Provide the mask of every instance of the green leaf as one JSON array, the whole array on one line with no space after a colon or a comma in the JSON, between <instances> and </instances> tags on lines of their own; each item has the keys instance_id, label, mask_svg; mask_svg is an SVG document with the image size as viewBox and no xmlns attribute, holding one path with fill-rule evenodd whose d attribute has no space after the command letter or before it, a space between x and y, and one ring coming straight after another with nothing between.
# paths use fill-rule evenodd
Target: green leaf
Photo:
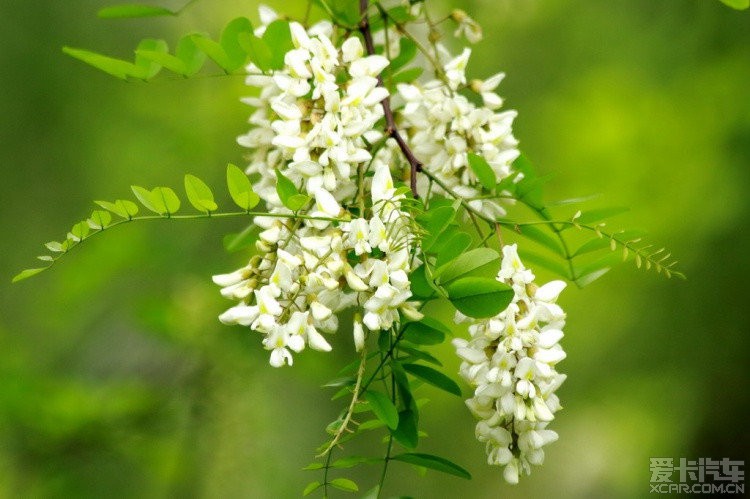
<instances>
[{"instance_id":1,"label":"green leaf","mask_svg":"<svg viewBox=\"0 0 750 499\"><path fill-rule=\"evenodd\" d=\"M468 153L468 159L469 165L479 181L487 190L492 190L495 186L497 182L496 175L486 160L481 156L474 153Z\"/></svg>"},{"instance_id":2,"label":"green leaf","mask_svg":"<svg viewBox=\"0 0 750 499\"><path fill-rule=\"evenodd\" d=\"M625 207L612 207L610 208L605 208L587 211L582 213L582 215L576 219L576 222L583 224L591 224L614 216L628 211L629 209Z\"/></svg>"},{"instance_id":3,"label":"green leaf","mask_svg":"<svg viewBox=\"0 0 750 499\"><path fill-rule=\"evenodd\" d=\"M415 347L412 347L407 344L403 342L399 344L399 350L404 353L409 355L417 360L423 360L438 366L442 367L442 363L438 359L431 355Z\"/></svg>"},{"instance_id":4,"label":"green leaf","mask_svg":"<svg viewBox=\"0 0 750 499\"><path fill-rule=\"evenodd\" d=\"M378 484L364 494L361 499L378 499L379 497L380 487Z\"/></svg>"},{"instance_id":5,"label":"green leaf","mask_svg":"<svg viewBox=\"0 0 750 499\"><path fill-rule=\"evenodd\" d=\"M399 55L393 59L388 66L387 69L392 73L401 68L413 60L417 53L417 46L414 41L406 37L402 37L399 41Z\"/></svg>"},{"instance_id":6,"label":"green leaf","mask_svg":"<svg viewBox=\"0 0 750 499\"><path fill-rule=\"evenodd\" d=\"M143 49L136 49L136 57L146 61L150 61L175 73L182 75L186 75L187 71L185 63L177 57L165 52Z\"/></svg>"},{"instance_id":7,"label":"green leaf","mask_svg":"<svg viewBox=\"0 0 750 499\"><path fill-rule=\"evenodd\" d=\"M513 289L493 278L472 276L460 278L447 285L445 289L452 304L463 314L475 318L487 318L492 317L503 311L511 302L514 296Z\"/></svg>"},{"instance_id":8,"label":"green leaf","mask_svg":"<svg viewBox=\"0 0 750 499\"><path fill-rule=\"evenodd\" d=\"M480 247L462 254L455 259L443 265L436 270L433 277L438 280L443 284L447 284L456 279L462 277L477 275L482 276L495 276L499 270L501 262L501 258L497 251L489 248Z\"/></svg>"},{"instance_id":9,"label":"green leaf","mask_svg":"<svg viewBox=\"0 0 750 499\"><path fill-rule=\"evenodd\" d=\"M97 14L99 18L107 19L124 18L139 18L146 17L169 16L174 16L178 14L172 10L161 7L139 4L126 4L107 7L100 9Z\"/></svg>"},{"instance_id":10,"label":"green leaf","mask_svg":"<svg viewBox=\"0 0 750 499\"><path fill-rule=\"evenodd\" d=\"M421 453L404 453L392 457L391 459L404 462L449 474L466 479L471 479L471 474L463 468L447 459L433 455Z\"/></svg>"},{"instance_id":11,"label":"green leaf","mask_svg":"<svg viewBox=\"0 0 750 499\"><path fill-rule=\"evenodd\" d=\"M136 48L135 66L139 70L134 76L144 80L148 80L156 76L160 71L162 66L158 63L148 58L142 56L138 54L138 51L163 53L164 54L168 54L168 45L164 40L148 39L143 39Z\"/></svg>"},{"instance_id":12,"label":"green leaf","mask_svg":"<svg viewBox=\"0 0 750 499\"><path fill-rule=\"evenodd\" d=\"M310 199L307 195L300 194L297 188L292 181L285 176L278 170L276 170L277 182L276 189L280 199L286 207L295 212L302 208Z\"/></svg>"},{"instance_id":13,"label":"green leaf","mask_svg":"<svg viewBox=\"0 0 750 499\"><path fill-rule=\"evenodd\" d=\"M243 43L246 38L250 38L259 42L263 45L261 40L254 36L252 25L248 19L244 17L238 17L229 22L225 27L222 32L220 40L220 44L226 54L228 65L225 69L229 71L234 71L244 66L250 54L252 60L253 54L249 51L247 46ZM269 51L269 60L270 58L270 48ZM253 60L257 64L257 61Z\"/></svg>"},{"instance_id":14,"label":"green leaf","mask_svg":"<svg viewBox=\"0 0 750 499\"><path fill-rule=\"evenodd\" d=\"M268 65L270 69L283 69L285 54L294 48L288 21L282 20L276 20L268 25L262 37L265 46L269 48L271 55Z\"/></svg>"},{"instance_id":15,"label":"green leaf","mask_svg":"<svg viewBox=\"0 0 750 499\"><path fill-rule=\"evenodd\" d=\"M418 429L418 423L416 413L410 409L407 409L399 412L399 423L397 428L391 432L392 436L403 446L410 449L417 448L419 436Z\"/></svg>"},{"instance_id":16,"label":"green leaf","mask_svg":"<svg viewBox=\"0 0 750 499\"><path fill-rule=\"evenodd\" d=\"M55 241L51 241L46 243L45 242L45 247L49 250L53 252L64 252L65 250L60 242Z\"/></svg>"},{"instance_id":17,"label":"green leaf","mask_svg":"<svg viewBox=\"0 0 750 499\"><path fill-rule=\"evenodd\" d=\"M227 183L229 192L234 202L241 208L248 211L257 206L260 200L259 196L252 190L252 186L248 177L240 168L232 164L228 164L227 169Z\"/></svg>"},{"instance_id":18,"label":"green leaf","mask_svg":"<svg viewBox=\"0 0 750 499\"><path fill-rule=\"evenodd\" d=\"M112 218L110 212L102 210L94 210L91 215L87 222L90 228L97 230L102 230L108 226L111 222Z\"/></svg>"},{"instance_id":19,"label":"green leaf","mask_svg":"<svg viewBox=\"0 0 750 499\"><path fill-rule=\"evenodd\" d=\"M563 258L566 258L566 254L559 241L549 233L535 225L526 225L524 226L519 226L518 230L521 235L537 243Z\"/></svg>"},{"instance_id":20,"label":"green leaf","mask_svg":"<svg viewBox=\"0 0 750 499\"><path fill-rule=\"evenodd\" d=\"M542 267L566 279L571 279L570 271L569 267L558 260L554 260L538 253L527 250L520 250L519 254L524 262L533 264Z\"/></svg>"},{"instance_id":21,"label":"green leaf","mask_svg":"<svg viewBox=\"0 0 750 499\"><path fill-rule=\"evenodd\" d=\"M470 247L472 242L472 238L470 234L461 231L454 234L438 249L436 264L438 267L458 257Z\"/></svg>"},{"instance_id":22,"label":"green leaf","mask_svg":"<svg viewBox=\"0 0 750 499\"><path fill-rule=\"evenodd\" d=\"M728 6L737 10L744 10L750 8L750 0L719 0L723 3Z\"/></svg>"},{"instance_id":23,"label":"green leaf","mask_svg":"<svg viewBox=\"0 0 750 499\"><path fill-rule=\"evenodd\" d=\"M118 200L113 203L105 201L95 201L95 203L101 207L110 211L123 218L130 219L138 213L138 206L130 200Z\"/></svg>"},{"instance_id":24,"label":"green leaf","mask_svg":"<svg viewBox=\"0 0 750 499\"><path fill-rule=\"evenodd\" d=\"M141 204L149 210L156 213L161 214L159 210L158 212L157 206L154 202L152 192L140 186L133 185L131 188L132 191Z\"/></svg>"},{"instance_id":25,"label":"green leaf","mask_svg":"<svg viewBox=\"0 0 750 499\"><path fill-rule=\"evenodd\" d=\"M445 339L446 334L450 334L450 330L444 325L435 319L428 317L423 317L420 321L408 323L404 328L403 338L412 343L420 345L433 345L442 343Z\"/></svg>"},{"instance_id":26,"label":"green leaf","mask_svg":"<svg viewBox=\"0 0 750 499\"><path fill-rule=\"evenodd\" d=\"M401 83L411 83L421 76L424 70L423 68L419 67L414 67L402 71L398 73L391 77L390 81L394 84Z\"/></svg>"},{"instance_id":27,"label":"green leaf","mask_svg":"<svg viewBox=\"0 0 750 499\"><path fill-rule=\"evenodd\" d=\"M322 486L321 482L317 481L313 481L306 486L303 492L303 496L306 496L310 494Z\"/></svg>"},{"instance_id":28,"label":"green leaf","mask_svg":"<svg viewBox=\"0 0 750 499\"><path fill-rule=\"evenodd\" d=\"M457 383L444 374L428 366L417 364L403 364L404 370L421 380L436 387L454 395L461 396L461 391Z\"/></svg>"},{"instance_id":29,"label":"green leaf","mask_svg":"<svg viewBox=\"0 0 750 499\"><path fill-rule=\"evenodd\" d=\"M187 35L182 37L178 43L175 54L184 64L184 72L180 73L186 76L191 76L197 73L205 63L206 55L203 51L199 50L194 41L192 35Z\"/></svg>"},{"instance_id":30,"label":"green leaf","mask_svg":"<svg viewBox=\"0 0 750 499\"><path fill-rule=\"evenodd\" d=\"M575 281L576 285L582 288L590 284L604 275L612 269L609 267L606 267L593 271L580 277Z\"/></svg>"},{"instance_id":31,"label":"green leaf","mask_svg":"<svg viewBox=\"0 0 750 499\"><path fill-rule=\"evenodd\" d=\"M374 414L390 428L395 430L398 426L398 411L390 399L385 395L381 393L369 390L365 394L365 398L369 404Z\"/></svg>"},{"instance_id":32,"label":"green leaf","mask_svg":"<svg viewBox=\"0 0 750 499\"><path fill-rule=\"evenodd\" d=\"M87 222L83 221L74 225L71 229L70 234L74 235L74 240L78 241L84 239L88 235L90 228Z\"/></svg>"},{"instance_id":33,"label":"green leaf","mask_svg":"<svg viewBox=\"0 0 750 499\"><path fill-rule=\"evenodd\" d=\"M456 211L452 206L441 206L428 212L428 219L425 224L427 234L424 238L421 245L424 251L429 251L432 246L438 241L441 235L451 223L455 219Z\"/></svg>"},{"instance_id":34,"label":"green leaf","mask_svg":"<svg viewBox=\"0 0 750 499\"><path fill-rule=\"evenodd\" d=\"M332 468L341 469L346 469L354 467L360 464L368 464L378 462L382 462L382 459L378 458L374 458L361 456L349 456L344 458L336 460L331 465Z\"/></svg>"},{"instance_id":35,"label":"green leaf","mask_svg":"<svg viewBox=\"0 0 750 499\"><path fill-rule=\"evenodd\" d=\"M356 492L360 489L355 482L351 480L344 478L337 478L330 481L329 484L337 489L349 492Z\"/></svg>"},{"instance_id":36,"label":"green leaf","mask_svg":"<svg viewBox=\"0 0 750 499\"><path fill-rule=\"evenodd\" d=\"M258 236L262 228L254 224L250 224L246 229L239 233L231 233L224 236L223 241L224 248L230 253L245 249L253 245L258 240Z\"/></svg>"},{"instance_id":37,"label":"green leaf","mask_svg":"<svg viewBox=\"0 0 750 499\"><path fill-rule=\"evenodd\" d=\"M189 36L197 48L204 53L211 59L221 68L227 72L232 72L233 65L223 47L218 43L211 39L207 36L202 34L194 34Z\"/></svg>"},{"instance_id":38,"label":"green leaf","mask_svg":"<svg viewBox=\"0 0 750 499\"><path fill-rule=\"evenodd\" d=\"M412 271L409 277L411 284L411 290L415 298L420 299L424 299L432 297L437 292L430 283L429 279L426 275L426 264L423 264Z\"/></svg>"},{"instance_id":39,"label":"green leaf","mask_svg":"<svg viewBox=\"0 0 750 499\"><path fill-rule=\"evenodd\" d=\"M214 200L213 194L210 188L202 180L195 176L187 174L184 179L185 189L189 202L199 211L209 213L218 209L218 207Z\"/></svg>"},{"instance_id":40,"label":"green leaf","mask_svg":"<svg viewBox=\"0 0 750 499\"><path fill-rule=\"evenodd\" d=\"M90 51L66 46L62 48L62 52L114 77L125 80L130 76L134 76L138 74L139 70L135 65L130 62L114 58Z\"/></svg>"},{"instance_id":41,"label":"green leaf","mask_svg":"<svg viewBox=\"0 0 750 499\"><path fill-rule=\"evenodd\" d=\"M162 215L170 215L176 213L180 207L180 201L177 195L171 188L165 187L155 187L152 191L152 201L159 210L158 213Z\"/></svg>"},{"instance_id":42,"label":"green leaf","mask_svg":"<svg viewBox=\"0 0 750 499\"><path fill-rule=\"evenodd\" d=\"M610 247L610 239L607 237L597 237L588 241L582 245L573 253L573 257L577 256L602 249Z\"/></svg>"},{"instance_id":43,"label":"green leaf","mask_svg":"<svg viewBox=\"0 0 750 499\"><path fill-rule=\"evenodd\" d=\"M26 279L35 275L47 269L49 267L43 267L41 268L36 268L26 269L21 272L12 278L13 283Z\"/></svg>"}]
</instances>

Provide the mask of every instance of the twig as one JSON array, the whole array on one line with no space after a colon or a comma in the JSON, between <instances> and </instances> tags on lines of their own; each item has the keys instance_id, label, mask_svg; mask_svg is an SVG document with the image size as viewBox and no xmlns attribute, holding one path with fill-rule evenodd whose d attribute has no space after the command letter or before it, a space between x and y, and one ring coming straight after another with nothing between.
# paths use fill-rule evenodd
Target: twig
<instances>
[{"instance_id":1,"label":"twig","mask_svg":"<svg viewBox=\"0 0 750 499\"><path fill-rule=\"evenodd\" d=\"M393 112L390 105L390 97L386 97L381 103L383 108L386 125L386 135L394 138L403 154L410 166L410 188L415 198L419 198L417 190L416 179L417 173L422 171L422 163L417 159L400 133L396 126ZM368 55L375 55L375 49L367 12L369 7L369 0L360 0L359 5L361 18L359 26L359 30L363 37ZM378 75L378 84L384 87L382 78Z\"/></svg>"}]
</instances>

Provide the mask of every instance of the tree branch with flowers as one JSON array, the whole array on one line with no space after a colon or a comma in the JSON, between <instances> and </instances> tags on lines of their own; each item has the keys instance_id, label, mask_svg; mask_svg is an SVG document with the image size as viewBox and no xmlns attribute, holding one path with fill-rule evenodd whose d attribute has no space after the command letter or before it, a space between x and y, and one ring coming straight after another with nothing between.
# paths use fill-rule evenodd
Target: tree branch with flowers
<instances>
[{"instance_id":1,"label":"tree branch with flowers","mask_svg":"<svg viewBox=\"0 0 750 499\"><path fill-rule=\"evenodd\" d=\"M150 81L164 71L188 78L201 73L207 62L227 74L243 74L254 95L241 100L252 108L249 131L236 140L248 153L246 167L228 166L226 188L238 209L218 207L212 188L193 174L184 177L184 193L194 213L181 213L182 197L169 187L131 187L135 200L97 201L91 216L75 224L62 240L47 242L42 266L24 270L14 278L16 282L44 271L93 236L130 222L235 217L250 225L226 240L229 249L247 252L247 265L212 278L233 305L219 315L220 322L256 333L272 367L290 366L306 350L331 351L330 334L352 335L351 361L326 387L336 389L333 400L347 399L307 469L321 473L303 492L358 491L360 486L341 474L355 465L381 465L380 481L368 487L367 497L379 497L394 461L470 479L470 473L447 458L418 451L423 401L414 394L426 384L461 398L462 389L430 349L452 337L452 327L425 312L432 301L455 309L454 323L467 325L468 334L451 340L461 364L459 374L470 394L465 404L476 419L476 438L484 444L488 464L499 466L506 481L513 484L544 461L544 448L559 437L550 426L561 407L556 391L566 378L557 368L566 355L561 345L566 316L556 300L569 282L585 287L622 260L669 277L683 277L668 251L643 242L640 231L610 229L608 219L622 212L620 208L585 209L586 198L545 202L545 181L520 151L512 129L516 111L506 109L497 89L505 76L501 72L483 80L466 78L472 49L452 53L443 41L446 28L473 44L482 40L481 26L466 13L457 9L435 21L424 1L313 0L299 19L285 17L262 5L258 24L244 17L229 21L218 40L194 32L181 38L172 53L165 40L145 39L138 45L132 62L69 46L63 52L120 79ZM179 15L192 1L177 11L146 5L113 6L102 10L99 16L113 18ZM379 456L346 456L347 442L373 430L384 433L384 450ZM541 267L561 278L539 285L532 267ZM342 319L351 310L352 321Z\"/></svg>"}]
</instances>

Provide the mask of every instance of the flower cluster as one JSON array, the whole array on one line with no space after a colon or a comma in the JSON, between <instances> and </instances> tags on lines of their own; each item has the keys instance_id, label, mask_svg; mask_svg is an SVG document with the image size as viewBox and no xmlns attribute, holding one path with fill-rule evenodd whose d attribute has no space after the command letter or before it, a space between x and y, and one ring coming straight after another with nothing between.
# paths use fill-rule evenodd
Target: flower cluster
<instances>
[{"instance_id":1,"label":"flower cluster","mask_svg":"<svg viewBox=\"0 0 750 499\"><path fill-rule=\"evenodd\" d=\"M518 483L519 474L530 473L530 465L540 465L544 459L543 446L558 439L557 433L547 428L548 423L554 419L554 413L561 408L555 392L565 379L565 375L556 372L556 364L565 358L565 353L559 344L565 319L565 313L555 302L566 284L561 281L552 281L538 288L534 283L534 274L524 266L518 256L515 244L503 247L503 258L498 280L512 286L515 296L507 309L491 319L475 321L469 327L471 340L457 339L453 341L457 354L462 360L460 375L475 388L474 396L467 401L467 406L480 421L476 424L476 435L479 441L486 442L488 464L504 466L504 478L510 483ZM457 321L468 320L459 314Z\"/></svg>"},{"instance_id":2,"label":"flower cluster","mask_svg":"<svg viewBox=\"0 0 750 499\"><path fill-rule=\"evenodd\" d=\"M260 88L260 96L243 100L256 108L249 120L253 127L247 134L237 138L240 144L253 150L247 173L259 175L258 193L272 208L281 206L275 187L275 170L279 170L309 193L314 194L321 189L328 190L339 202L350 198L356 191L355 173L358 166L373 160L366 144L376 142L383 134L373 126L384 115L380 103L389 92L378 84L377 76L388 64L388 58L378 55L365 56L362 44L357 37L347 38L339 49L331 42L332 26L327 22L319 23L306 31L299 23L291 22L290 28L295 48L286 54L284 68L267 75L251 64L248 69L247 85Z\"/></svg>"},{"instance_id":3,"label":"flower cluster","mask_svg":"<svg viewBox=\"0 0 750 499\"><path fill-rule=\"evenodd\" d=\"M467 47L462 53L445 64L441 70L445 78L432 80L425 83L403 84L398 85L398 92L405 102L401 115L409 136L408 141L414 153L424 164L424 168L436 176L455 194L468 200L472 208L494 218L505 215L505 210L493 199L473 199L481 197L481 186L469 165L468 153L474 153L482 156L493 170L498 181L512 175L511 165L518 156L517 142L512 133L512 125L517 113L513 110L498 112L504 101L494 92L505 75L501 73L493 76L484 81L475 80L470 83L470 88L482 96L483 106L477 106L459 92L467 83L465 72L471 52Z\"/></svg>"}]
</instances>

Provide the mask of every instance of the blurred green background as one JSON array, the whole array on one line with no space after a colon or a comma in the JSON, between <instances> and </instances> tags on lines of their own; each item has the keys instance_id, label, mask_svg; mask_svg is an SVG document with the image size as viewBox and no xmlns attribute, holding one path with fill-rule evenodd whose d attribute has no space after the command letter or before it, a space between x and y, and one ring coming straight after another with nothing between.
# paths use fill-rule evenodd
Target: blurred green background
<instances>
[{"instance_id":1,"label":"blurred green background","mask_svg":"<svg viewBox=\"0 0 750 499\"><path fill-rule=\"evenodd\" d=\"M318 387L350 360L351 340L341 333L330 356L308 351L296 357L294 368L272 370L255 334L220 325L215 317L227 306L209 276L238 267L244 256L223 252L221 235L242 228L238 220L136 223L94 239L49 272L11 287L10 277L31 264L42 242L55 238L92 210L91 200L128 196L130 184L181 186L182 173L193 172L219 187L226 162L243 160L234 138L245 131L249 110L237 100L247 93L240 77L204 77L186 81L161 77L149 84L122 83L61 54L63 44L126 57L141 37L164 37L173 46L180 34L199 28L215 34L234 15L256 16L256 1L201 1L180 18L105 22L94 17L104 0L52 1L0 0L0 138L2 259L0 269L0 497L295 497L319 473L300 471L324 439L323 428L340 409ZM473 420L460 401L427 389L422 451L452 456L475 475L470 483L431 472L423 479L408 465L393 463L386 493L426 497L636 497L649 495L649 457L704 457L744 459L750 446L747 428L750 249L750 97L750 15L709 0L486 0L455 2L484 24L485 41L475 47L469 76L484 77L503 69L509 74L500 91L519 113L515 133L542 173L555 173L549 198L603 193L607 204L633 207L619 222L649 230L651 240L671 248L689 277L684 283L622 266L584 290L569 288L560 300L570 316L564 345L569 355L560 368L570 376L559 392L565 407L553 425L561 437L547 452L547 463L515 487L504 485L500 470L484 465L484 448L473 439ZM302 1L268 1L294 16L303 13ZM436 352L453 371L458 366L448 345ZM375 483L375 468L356 474L363 488ZM448 11L436 1L432 12Z\"/></svg>"}]
</instances>

